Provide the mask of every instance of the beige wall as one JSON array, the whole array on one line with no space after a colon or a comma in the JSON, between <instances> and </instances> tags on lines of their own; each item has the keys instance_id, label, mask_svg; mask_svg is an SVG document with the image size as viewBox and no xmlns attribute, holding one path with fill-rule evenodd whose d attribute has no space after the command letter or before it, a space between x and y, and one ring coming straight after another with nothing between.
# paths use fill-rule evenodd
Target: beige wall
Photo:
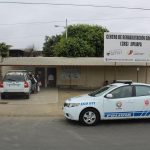
<instances>
[{"instance_id":1,"label":"beige wall","mask_svg":"<svg viewBox=\"0 0 150 150\"><path fill-rule=\"evenodd\" d=\"M114 73L112 73L114 69L113 67L79 67L80 69L80 78L78 79L66 80L62 80L61 75L61 67L60 67L58 68L57 69L57 85L60 86L68 86L82 88L94 88L101 87L103 84L104 80L108 80L112 82L114 79Z\"/></svg>"},{"instance_id":2,"label":"beige wall","mask_svg":"<svg viewBox=\"0 0 150 150\"><path fill-rule=\"evenodd\" d=\"M139 71L137 76L137 68L138 67L131 67L121 66L113 67L108 66L104 67L80 67L81 72L80 77L80 79L76 80L62 80L61 77L61 67L57 68L57 85L60 86L68 86L82 88L97 88L103 85L104 81L107 80L108 80L109 83L112 83L114 79L119 80L131 80L135 82L137 82L137 77L139 82L146 82L146 67L139 67ZM150 83L150 69L148 66L147 73L147 83Z\"/></svg>"},{"instance_id":3,"label":"beige wall","mask_svg":"<svg viewBox=\"0 0 150 150\"><path fill-rule=\"evenodd\" d=\"M87 87L89 88L93 88L93 84L95 88L96 87L100 87L100 86L103 82L104 80L104 76L103 71L104 70L100 69L104 67L99 68L101 67L78 67L80 70L80 78L78 79L70 79L66 80L62 79L61 74L61 67L58 67L57 70L57 85L60 86L67 86L78 87L83 88Z\"/></svg>"},{"instance_id":4,"label":"beige wall","mask_svg":"<svg viewBox=\"0 0 150 150\"><path fill-rule=\"evenodd\" d=\"M146 81L146 67L138 67L139 69L138 73L137 71L137 67L117 67L117 71L116 71L117 73L116 78L119 80L131 80L135 82L143 82L150 83L148 80ZM147 71L147 75L150 73L150 72L149 68ZM149 78L150 78L150 77L147 76Z\"/></svg>"},{"instance_id":5,"label":"beige wall","mask_svg":"<svg viewBox=\"0 0 150 150\"><path fill-rule=\"evenodd\" d=\"M77 67L80 71L80 78L78 79L73 79L63 80L61 76L62 72L61 66L57 67L56 66L57 74L56 72L57 77L56 78L56 82L57 86L63 86L61 87L67 86L67 87L86 88L97 88L103 85L104 81L107 80L108 80L109 84L110 82L111 84L114 79L119 80L132 80L136 82L137 80L137 67L131 67L121 66L117 66L116 68L113 66L108 66L102 67L104 66L96 67ZM146 78L146 67L139 67L138 77L138 81L141 82L143 82L150 83L150 67L147 67L147 81ZM7 71L10 70L17 69L33 71L35 70L35 67L15 67L11 67L7 66L9 67L2 67L2 75L4 76Z\"/></svg>"}]
</instances>

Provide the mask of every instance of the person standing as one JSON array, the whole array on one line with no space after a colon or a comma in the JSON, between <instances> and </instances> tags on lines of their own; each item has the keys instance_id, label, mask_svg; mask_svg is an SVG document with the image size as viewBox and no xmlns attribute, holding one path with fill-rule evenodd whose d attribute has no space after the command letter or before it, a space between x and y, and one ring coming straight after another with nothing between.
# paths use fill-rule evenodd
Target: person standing
<instances>
[{"instance_id":1,"label":"person standing","mask_svg":"<svg viewBox=\"0 0 150 150\"><path fill-rule=\"evenodd\" d=\"M54 75L53 74L49 74L48 79L48 84L49 86L53 86L54 82Z\"/></svg>"},{"instance_id":2,"label":"person standing","mask_svg":"<svg viewBox=\"0 0 150 150\"><path fill-rule=\"evenodd\" d=\"M107 86L109 83L107 79L105 82L104 80L103 86Z\"/></svg>"},{"instance_id":3,"label":"person standing","mask_svg":"<svg viewBox=\"0 0 150 150\"><path fill-rule=\"evenodd\" d=\"M37 80L35 78L33 73L30 73L29 76L31 81L32 87L32 93L34 93L38 90L36 88L37 82Z\"/></svg>"},{"instance_id":4,"label":"person standing","mask_svg":"<svg viewBox=\"0 0 150 150\"><path fill-rule=\"evenodd\" d=\"M40 90L41 83L40 76L37 74L35 78L36 78L37 82L37 86L36 84L37 88L36 87L38 93Z\"/></svg>"}]
</instances>

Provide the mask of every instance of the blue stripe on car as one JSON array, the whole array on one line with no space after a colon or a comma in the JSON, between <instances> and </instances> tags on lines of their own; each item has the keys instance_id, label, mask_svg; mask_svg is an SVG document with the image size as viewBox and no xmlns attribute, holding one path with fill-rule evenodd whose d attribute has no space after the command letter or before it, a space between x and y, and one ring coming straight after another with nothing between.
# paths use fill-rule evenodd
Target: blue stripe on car
<instances>
[{"instance_id":1,"label":"blue stripe on car","mask_svg":"<svg viewBox=\"0 0 150 150\"><path fill-rule=\"evenodd\" d=\"M108 112L104 113L104 117L110 118L111 117L135 117L146 116L150 116L150 111L132 111L128 112Z\"/></svg>"}]
</instances>

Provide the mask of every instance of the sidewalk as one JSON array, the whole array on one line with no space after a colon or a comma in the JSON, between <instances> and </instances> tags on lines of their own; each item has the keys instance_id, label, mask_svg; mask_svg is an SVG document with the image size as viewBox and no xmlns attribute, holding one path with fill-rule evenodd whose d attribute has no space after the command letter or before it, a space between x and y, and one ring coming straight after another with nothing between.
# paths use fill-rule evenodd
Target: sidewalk
<instances>
[{"instance_id":1,"label":"sidewalk","mask_svg":"<svg viewBox=\"0 0 150 150\"><path fill-rule=\"evenodd\" d=\"M20 98L15 98L3 100L0 100L0 116L61 116L62 118L63 114L62 108L63 106L64 100L71 97L83 94L88 93L87 91L71 90L59 90L56 88L54 89L42 89L39 93L35 94L31 94L31 96L29 100Z\"/></svg>"}]
</instances>

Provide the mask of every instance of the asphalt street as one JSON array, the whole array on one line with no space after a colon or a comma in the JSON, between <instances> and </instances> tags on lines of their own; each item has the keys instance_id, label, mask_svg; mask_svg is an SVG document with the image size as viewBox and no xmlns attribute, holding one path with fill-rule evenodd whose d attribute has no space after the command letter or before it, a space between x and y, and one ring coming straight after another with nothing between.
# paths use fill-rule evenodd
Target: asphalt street
<instances>
[{"instance_id":1,"label":"asphalt street","mask_svg":"<svg viewBox=\"0 0 150 150\"><path fill-rule=\"evenodd\" d=\"M60 118L46 117L0 117L0 150L110 150L108 149L115 150L150 150L150 120L111 121L104 121L100 123L94 127L87 127L83 126L78 123L68 121L61 117Z\"/></svg>"}]
</instances>

